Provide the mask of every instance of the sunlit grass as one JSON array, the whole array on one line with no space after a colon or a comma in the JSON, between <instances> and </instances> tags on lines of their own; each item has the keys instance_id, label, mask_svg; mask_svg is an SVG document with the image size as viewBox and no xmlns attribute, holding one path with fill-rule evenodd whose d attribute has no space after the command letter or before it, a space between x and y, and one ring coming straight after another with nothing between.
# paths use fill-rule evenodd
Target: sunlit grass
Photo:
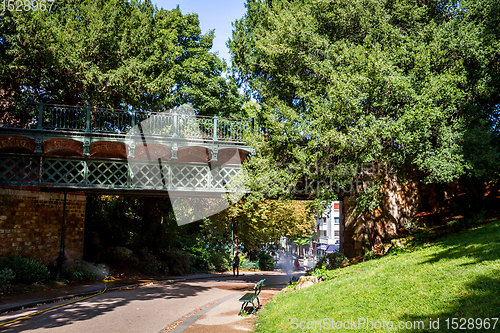
<instances>
[{"instance_id":1,"label":"sunlit grass","mask_svg":"<svg viewBox=\"0 0 500 333\"><path fill-rule=\"evenodd\" d=\"M310 332L331 331L323 324L316 323L316 328L307 328L307 321L321 321L328 317L327 322L353 320L358 323L359 318L365 318L374 322L393 321L396 325L401 321L424 321L425 330L420 329L411 331L449 332L445 320L450 318L500 318L500 222L496 221L470 230L464 231L421 246L410 252L405 252L358 264L338 270L338 276L332 280L298 291L280 294L263 309L258 318L256 328L257 332L289 332L303 331ZM429 321L439 319L440 329L429 329ZM356 329L339 331L367 332L374 330L362 329L358 325ZM466 332L485 331L468 327ZM392 330L382 328L374 331L381 332ZM296 325L303 322L304 331ZM495 328L500 331L500 321Z\"/></svg>"}]
</instances>

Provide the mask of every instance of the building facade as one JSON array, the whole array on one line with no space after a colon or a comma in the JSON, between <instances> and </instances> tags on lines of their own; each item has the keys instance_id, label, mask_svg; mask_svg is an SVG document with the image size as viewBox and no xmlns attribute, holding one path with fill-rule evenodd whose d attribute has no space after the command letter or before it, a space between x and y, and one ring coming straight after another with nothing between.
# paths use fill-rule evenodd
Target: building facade
<instances>
[{"instance_id":1,"label":"building facade","mask_svg":"<svg viewBox=\"0 0 500 333\"><path fill-rule=\"evenodd\" d=\"M344 242L343 233L344 218L343 211L343 206L341 201L333 201L326 208L321 216L316 217L316 222L315 231L312 240L312 246L314 250L314 254L320 256L330 252L338 251L342 251Z\"/></svg>"}]
</instances>

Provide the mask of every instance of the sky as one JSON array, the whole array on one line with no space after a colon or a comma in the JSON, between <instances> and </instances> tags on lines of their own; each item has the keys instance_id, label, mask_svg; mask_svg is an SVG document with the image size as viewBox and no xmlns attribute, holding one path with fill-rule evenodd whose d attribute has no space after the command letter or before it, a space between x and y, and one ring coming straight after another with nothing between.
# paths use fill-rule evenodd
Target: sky
<instances>
[{"instance_id":1,"label":"sky","mask_svg":"<svg viewBox=\"0 0 500 333\"><path fill-rule=\"evenodd\" d=\"M246 10L244 6L245 0L182 0L152 0L159 7L170 10L179 5L182 14L197 13L200 21L200 27L203 34L215 28L215 36L211 52L218 53L220 59L224 58L230 66L230 54L225 44L232 34L232 27L231 23L243 16Z\"/></svg>"}]
</instances>

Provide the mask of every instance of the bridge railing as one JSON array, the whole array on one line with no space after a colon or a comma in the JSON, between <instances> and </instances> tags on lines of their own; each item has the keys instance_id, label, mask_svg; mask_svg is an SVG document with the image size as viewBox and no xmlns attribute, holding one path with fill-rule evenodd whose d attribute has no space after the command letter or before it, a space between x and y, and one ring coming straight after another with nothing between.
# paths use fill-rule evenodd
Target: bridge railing
<instances>
[{"instance_id":1,"label":"bridge railing","mask_svg":"<svg viewBox=\"0 0 500 333\"><path fill-rule=\"evenodd\" d=\"M229 165L213 168L206 164L177 163L150 161L136 161L132 163L123 160L70 158L4 154L0 156L0 185L30 187L75 187L85 189L97 188L106 189L140 189L161 190L210 191L227 191L226 185L242 171L241 166Z\"/></svg>"},{"instance_id":2,"label":"bridge railing","mask_svg":"<svg viewBox=\"0 0 500 333\"><path fill-rule=\"evenodd\" d=\"M40 103L36 104L30 103L26 104L16 103L0 111L0 128L18 128L36 130L61 131L89 133L105 133L123 135L127 134L135 126L140 124L139 131L150 136L158 136L178 138L211 140L244 142L246 134L251 130L252 124L249 120L230 119L215 117L209 117L162 112L99 108L87 106L72 106Z\"/></svg>"}]
</instances>

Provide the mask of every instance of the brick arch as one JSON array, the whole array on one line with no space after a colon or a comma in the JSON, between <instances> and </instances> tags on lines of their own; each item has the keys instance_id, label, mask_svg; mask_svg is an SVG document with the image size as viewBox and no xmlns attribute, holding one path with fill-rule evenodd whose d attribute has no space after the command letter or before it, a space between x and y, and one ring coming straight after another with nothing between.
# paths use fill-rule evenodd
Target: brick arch
<instances>
[{"instance_id":1,"label":"brick arch","mask_svg":"<svg viewBox=\"0 0 500 333\"><path fill-rule=\"evenodd\" d=\"M97 141L90 144L89 151L91 157L96 158L116 158L127 159L127 153L125 144L120 142L101 141Z\"/></svg>"},{"instance_id":2,"label":"brick arch","mask_svg":"<svg viewBox=\"0 0 500 333\"><path fill-rule=\"evenodd\" d=\"M187 162L191 162L208 163L209 159L209 154L208 149L204 147L192 146L188 146L184 147L180 147L178 150L176 162L182 163Z\"/></svg>"},{"instance_id":3,"label":"brick arch","mask_svg":"<svg viewBox=\"0 0 500 333\"><path fill-rule=\"evenodd\" d=\"M218 154L217 163L220 164L238 165L241 164L248 157L249 153L247 151L235 148L226 148L224 149L219 149Z\"/></svg>"},{"instance_id":4,"label":"brick arch","mask_svg":"<svg viewBox=\"0 0 500 333\"><path fill-rule=\"evenodd\" d=\"M171 157L171 148L167 146L160 144L153 144L149 143L146 145L139 145L135 147L134 156L133 160L146 161L157 161L158 159L165 160L169 160Z\"/></svg>"},{"instance_id":5,"label":"brick arch","mask_svg":"<svg viewBox=\"0 0 500 333\"><path fill-rule=\"evenodd\" d=\"M27 137L19 136L0 136L0 152L13 153L35 153L35 140Z\"/></svg>"},{"instance_id":6,"label":"brick arch","mask_svg":"<svg viewBox=\"0 0 500 333\"><path fill-rule=\"evenodd\" d=\"M61 156L66 157L79 156L83 156L83 143L72 139L66 139L58 138L56 139L49 139L43 141L43 151L45 155L52 156Z\"/></svg>"}]
</instances>

